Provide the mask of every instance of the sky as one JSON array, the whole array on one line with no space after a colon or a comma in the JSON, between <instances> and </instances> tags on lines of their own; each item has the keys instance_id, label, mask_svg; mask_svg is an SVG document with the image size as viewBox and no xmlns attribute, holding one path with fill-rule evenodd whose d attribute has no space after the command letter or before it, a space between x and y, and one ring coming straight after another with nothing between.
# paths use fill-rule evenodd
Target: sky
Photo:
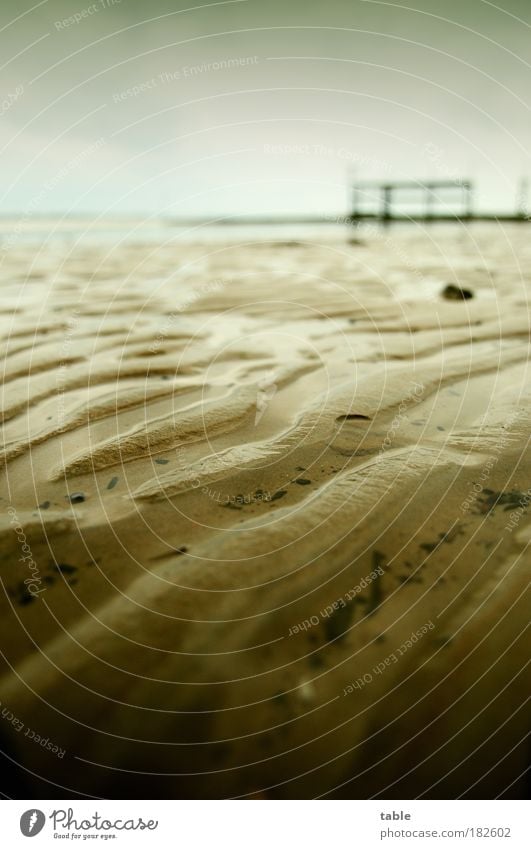
<instances>
[{"instance_id":1,"label":"sky","mask_svg":"<svg viewBox=\"0 0 531 849\"><path fill-rule=\"evenodd\" d=\"M531 176L531 53L531 3L527 0L504 0L497 4L480 0L411 0L399 3L376 0L330 0L315 5L307 0L233 0L194 5L193 0L93 0L2 0L0 11L0 142L2 173L0 215L123 215L196 217L311 215L334 216L349 212L349 186L354 180L433 179L471 178L477 186L476 209L511 212L515 207L520 177Z\"/></svg>"}]
</instances>

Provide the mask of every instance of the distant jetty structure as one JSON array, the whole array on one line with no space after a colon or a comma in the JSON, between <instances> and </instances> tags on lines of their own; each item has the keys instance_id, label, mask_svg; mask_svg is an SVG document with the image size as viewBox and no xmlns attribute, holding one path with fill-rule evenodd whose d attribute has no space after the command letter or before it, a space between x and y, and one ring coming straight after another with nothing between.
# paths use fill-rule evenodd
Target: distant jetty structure
<instances>
[{"instance_id":1,"label":"distant jetty structure","mask_svg":"<svg viewBox=\"0 0 531 849\"><path fill-rule=\"evenodd\" d=\"M517 203L517 208L514 214L502 214L476 213L473 206L474 196L474 183L468 179L414 181L413 180L391 181L364 181L352 183L352 202L350 216L352 221L371 219L389 223L393 221L408 221L412 222L490 220L519 221L530 220L526 202ZM526 185L523 192L523 180L520 191L520 199L525 193ZM414 207L413 211L407 212L407 204Z\"/></svg>"},{"instance_id":2,"label":"distant jetty structure","mask_svg":"<svg viewBox=\"0 0 531 849\"><path fill-rule=\"evenodd\" d=\"M397 211L393 204L412 200L422 206L422 211L413 216L418 219L427 220L452 220L456 218L467 219L473 217L473 183L469 180L431 180L427 182L411 181L383 182L368 181L355 183L352 189L352 215L353 219L368 218L376 218L386 221L412 217ZM450 202L458 205L456 212L445 211L443 206Z\"/></svg>"}]
</instances>

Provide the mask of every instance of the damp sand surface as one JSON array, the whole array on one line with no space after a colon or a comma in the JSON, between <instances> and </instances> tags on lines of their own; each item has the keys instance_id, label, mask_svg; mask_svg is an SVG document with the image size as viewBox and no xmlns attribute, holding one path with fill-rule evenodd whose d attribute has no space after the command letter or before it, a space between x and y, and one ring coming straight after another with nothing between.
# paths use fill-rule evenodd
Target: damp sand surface
<instances>
[{"instance_id":1,"label":"damp sand surface","mask_svg":"<svg viewBox=\"0 0 531 849\"><path fill-rule=\"evenodd\" d=\"M525 766L526 678L531 481L528 441L530 429L529 314L531 251L527 225L358 231L356 238L258 239L150 243L14 245L2 258L1 355L3 364L0 535L2 606L1 737L27 798L65 796L174 797L521 797ZM19 732L16 718L66 753L62 757ZM449 285L472 293L467 299L442 296Z\"/></svg>"}]
</instances>

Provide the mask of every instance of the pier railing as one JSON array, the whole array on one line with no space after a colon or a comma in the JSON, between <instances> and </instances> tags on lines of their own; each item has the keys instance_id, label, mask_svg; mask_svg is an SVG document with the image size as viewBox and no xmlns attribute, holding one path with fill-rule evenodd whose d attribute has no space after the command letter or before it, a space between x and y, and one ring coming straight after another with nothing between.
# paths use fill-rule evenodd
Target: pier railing
<instances>
[{"instance_id":1,"label":"pier railing","mask_svg":"<svg viewBox=\"0 0 531 849\"><path fill-rule=\"evenodd\" d=\"M416 181L378 182L368 181L355 183L352 188L352 219L374 218L385 221L398 220L444 220L469 219L473 217L473 196L474 188L471 180L431 180L424 182ZM413 200L421 211L410 215L400 210L400 206Z\"/></svg>"}]
</instances>

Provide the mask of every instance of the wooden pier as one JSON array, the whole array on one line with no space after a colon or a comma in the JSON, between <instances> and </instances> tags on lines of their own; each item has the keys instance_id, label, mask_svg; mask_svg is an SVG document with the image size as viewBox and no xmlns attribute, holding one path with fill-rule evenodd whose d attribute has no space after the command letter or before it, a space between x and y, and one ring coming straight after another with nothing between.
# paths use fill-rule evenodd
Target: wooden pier
<instances>
[{"instance_id":1,"label":"wooden pier","mask_svg":"<svg viewBox=\"0 0 531 849\"><path fill-rule=\"evenodd\" d=\"M474 218L473 205L474 184L469 180L431 180L426 182L414 181L402 181L381 183L372 181L358 182L352 186L352 219L357 220L369 218L383 221L412 220L432 221L467 220ZM419 214L408 215L395 209L394 204L405 201L413 200L421 205L423 211ZM441 210L441 204L447 204L451 201L458 206L456 213Z\"/></svg>"}]
</instances>

